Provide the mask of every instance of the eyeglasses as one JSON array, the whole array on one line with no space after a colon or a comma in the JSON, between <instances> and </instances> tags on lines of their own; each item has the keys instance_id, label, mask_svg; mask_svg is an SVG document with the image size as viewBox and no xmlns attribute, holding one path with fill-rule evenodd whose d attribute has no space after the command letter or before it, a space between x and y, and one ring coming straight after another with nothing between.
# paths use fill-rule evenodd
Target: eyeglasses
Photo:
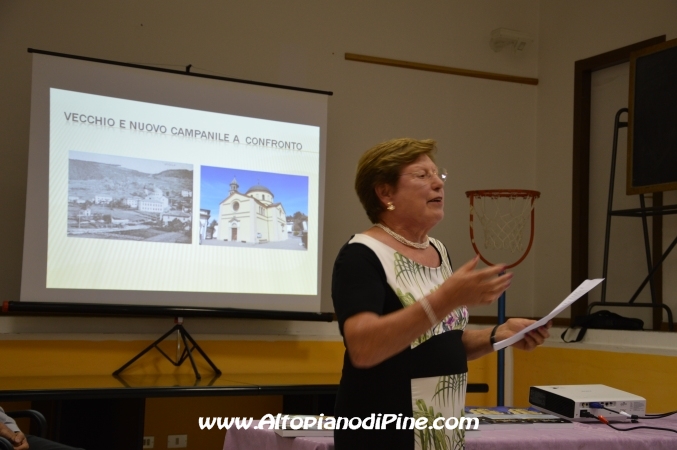
<instances>
[{"instance_id":1,"label":"eyeglasses","mask_svg":"<svg viewBox=\"0 0 677 450\"><path fill-rule=\"evenodd\" d=\"M436 176L444 183L446 181L448 174L446 168L439 168L435 171L423 170L418 171L403 173L399 176L408 175L412 175L413 178L423 181L431 182L433 177Z\"/></svg>"}]
</instances>

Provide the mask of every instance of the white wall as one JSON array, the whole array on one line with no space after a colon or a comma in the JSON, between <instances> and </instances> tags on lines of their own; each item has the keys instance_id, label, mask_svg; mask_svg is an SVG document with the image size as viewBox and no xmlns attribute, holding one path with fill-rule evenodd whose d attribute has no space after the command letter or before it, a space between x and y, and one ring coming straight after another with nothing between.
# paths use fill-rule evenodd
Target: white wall
<instances>
[{"instance_id":1,"label":"white wall","mask_svg":"<svg viewBox=\"0 0 677 450\"><path fill-rule=\"evenodd\" d=\"M597 0L593 2L582 0L545 0L540 3L539 54L539 78L537 116L537 185L543 193L538 212L537 239L534 250L535 268L535 294L534 315L544 315L570 291L571 257L571 225L573 121L574 62L664 34L670 39L677 37L677 3L673 0L624 1L614 0ZM601 173L591 173L591 180L608 185L608 171ZM670 242L674 236L674 227L667 220L664 241ZM675 296L665 291L665 301L676 308ZM664 278L670 278L671 265L665 267ZM592 266L590 276L600 275L601 268L594 274ZM591 245L603 245L603 242L591 242ZM595 190L607 189L597 185Z\"/></svg>"},{"instance_id":2,"label":"white wall","mask_svg":"<svg viewBox=\"0 0 677 450\"><path fill-rule=\"evenodd\" d=\"M142 64L162 64L179 69L192 63L193 71L333 91L329 109L328 159L323 277L323 310L330 310L330 279L334 255L350 235L369 226L352 189L355 164L360 154L373 144L394 137L436 138L440 145L439 162L450 170L445 221L432 233L447 244L456 267L473 255L468 236L466 190L486 188L531 188L543 192L536 211L536 239L531 254L515 271L517 275L508 296L508 315L543 316L570 291L571 183L574 61L663 34L677 38L677 3L673 0L622 1L618 0L500 0L407 2L346 0L341 2L302 0L281 2L196 0L191 2L149 0L112 2L15 0L0 2L0 95L0 134L4 137L0 156L0 184L4 217L0 224L0 289L2 300L18 300L21 271L30 95L30 58L26 47ZM540 78L538 87L356 63L343 60L346 52L507 74ZM137 332L146 323L114 319L48 319L22 318L0 319L0 332L92 332L92 323L102 332ZM531 33L537 39L523 54L495 53L488 46L490 31L501 26ZM231 321L195 321L191 332L240 331ZM666 218L666 246L677 223ZM292 325L274 326L258 321L254 328L281 330ZM473 311L481 315L495 314L493 306ZM668 273L666 268L666 288L672 289ZM163 327L153 320L152 332Z\"/></svg>"},{"instance_id":3,"label":"white wall","mask_svg":"<svg viewBox=\"0 0 677 450\"><path fill-rule=\"evenodd\" d=\"M439 140L439 162L450 170L445 221L433 233L447 243L456 266L472 256L467 224L468 212L464 190L497 187L536 188L535 172L537 87L356 63L343 60L347 52L530 77L537 77L538 41L519 56L509 52L495 53L488 47L491 30L504 26L537 35L539 24L538 0L504 0L408 2L346 0L341 2L306 0L276 2L258 1L225 2L216 0L117 2L13 0L0 2L0 80L0 133L3 137L3 148L0 152L0 176L5 220L0 221L0 283L3 301L19 298L27 158L31 60L26 47L148 65L161 64L181 70L189 63L198 72L333 91L329 109L325 234L323 268L323 310L331 310L330 279L334 256L351 234L364 230L369 224L352 189L355 165L362 151L385 139L404 136ZM99 332L134 333L141 328L155 333L159 322L116 319L5 318L0 321L0 332L92 332L92 323ZM509 298L509 314L531 314L534 263L530 256L520 267ZM211 321L209 326L194 320L190 332L211 332L218 322L224 334L235 328L231 321ZM493 307L476 313L494 314ZM272 325L256 322L263 329Z\"/></svg>"}]
</instances>

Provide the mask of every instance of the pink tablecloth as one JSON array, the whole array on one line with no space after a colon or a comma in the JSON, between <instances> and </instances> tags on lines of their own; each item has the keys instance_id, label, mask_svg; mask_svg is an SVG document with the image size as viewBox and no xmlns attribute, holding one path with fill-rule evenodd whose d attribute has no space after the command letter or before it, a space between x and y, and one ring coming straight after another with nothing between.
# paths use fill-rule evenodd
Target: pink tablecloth
<instances>
[{"instance_id":1,"label":"pink tablecloth","mask_svg":"<svg viewBox=\"0 0 677 450\"><path fill-rule=\"evenodd\" d=\"M466 432L466 450L502 450L506 449L535 450L569 450L573 449L582 450L677 450L677 432L641 429L623 432L615 430L606 425L599 423L574 423L573 425L555 429L551 428L528 430L529 425L524 425L512 427L503 431L472 431ZM643 420L638 424L613 424L619 428L630 428L638 426L650 426L666 428L677 430L677 415L667 418L651 420Z\"/></svg>"},{"instance_id":2,"label":"pink tablecloth","mask_svg":"<svg viewBox=\"0 0 677 450\"><path fill-rule=\"evenodd\" d=\"M502 431L470 431L466 433L466 450L503 450L508 449L531 450L619 450L677 450L677 432L641 429L623 432L615 430L603 424L588 424L577 423L561 428L538 428L530 429L528 425L511 426ZM231 430L227 432L223 450L334 450L333 438L284 438L269 430L254 430L253 426L247 430ZM677 416L654 420L643 420L638 424L617 424L618 428L629 428L641 425L677 429Z\"/></svg>"},{"instance_id":3,"label":"pink tablecloth","mask_svg":"<svg viewBox=\"0 0 677 450\"><path fill-rule=\"evenodd\" d=\"M294 438L282 437L278 435L272 430L255 430L254 427L259 421L254 421L251 427L247 430L229 430L226 434L223 450L334 450L333 437L298 437Z\"/></svg>"}]
</instances>

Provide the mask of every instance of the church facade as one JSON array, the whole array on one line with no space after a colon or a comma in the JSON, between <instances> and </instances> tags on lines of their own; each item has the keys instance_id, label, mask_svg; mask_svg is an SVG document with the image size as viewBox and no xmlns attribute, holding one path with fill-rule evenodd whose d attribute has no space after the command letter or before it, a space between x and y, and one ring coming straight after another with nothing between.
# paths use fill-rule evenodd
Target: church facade
<instances>
[{"instance_id":1,"label":"church facade","mask_svg":"<svg viewBox=\"0 0 677 450\"><path fill-rule=\"evenodd\" d=\"M259 184L253 186L244 193L239 192L239 186L235 177L230 184L230 191L228 196L220 203L219 212L217 239L224 241L232 241L250 243L261 243L286 240L288 237L286 221L286 213L282 204L274 202L274 195L268 188Z\"/></svg>"}]
</instances>

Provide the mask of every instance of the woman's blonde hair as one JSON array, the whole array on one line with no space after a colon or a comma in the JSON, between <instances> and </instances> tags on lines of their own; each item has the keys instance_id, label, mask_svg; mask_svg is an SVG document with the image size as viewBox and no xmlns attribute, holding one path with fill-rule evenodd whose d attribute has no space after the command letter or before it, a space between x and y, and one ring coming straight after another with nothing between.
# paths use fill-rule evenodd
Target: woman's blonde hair
<instances>
[{"instance_id":1,"label":"woman's blonde hair","mask_svg":"<svg viewBox=\"0 0 677 450\"><path fill-rule=\"evenodd\" d=\"M358 163L355 184L355 190L368 216L372 223L377 223L381 214L385 210L376 193L375 188L379 185L386 184L396 188L402 168L415 161L421 156L426 155L434 161L434 154L437 150L435 141L430 139L418 140L407 138L400 138L387 141L377 145L368 150L363 154Z\"/></svg>"}]
</instances>

